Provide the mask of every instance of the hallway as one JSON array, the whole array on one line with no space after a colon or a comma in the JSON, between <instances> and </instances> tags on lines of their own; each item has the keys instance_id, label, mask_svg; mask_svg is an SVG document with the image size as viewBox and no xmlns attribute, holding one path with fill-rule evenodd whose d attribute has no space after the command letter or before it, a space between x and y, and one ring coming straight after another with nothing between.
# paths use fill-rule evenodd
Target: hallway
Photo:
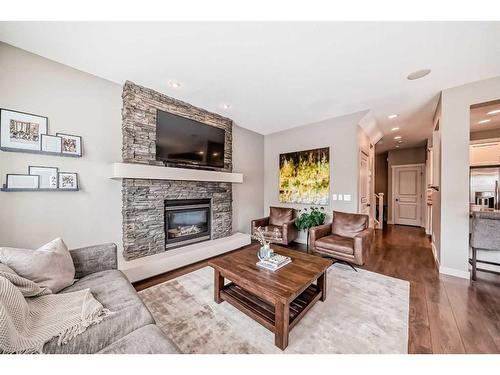
<instances>
[{"instance_id":1,"label":"hallway","mask_svg":"<svg viewBox=\"0 0 500 375\"><path fill-rule=\"evenodd\" d=\"M376 231L375 245L363 269L410 281L410 300L409 353L500 353L500 277L482 273L478 273L478 281L473 284L468 280L439 274L433 257L429 240L422 228L389 225L382 231Z\"/></svg>"}]
</instances>

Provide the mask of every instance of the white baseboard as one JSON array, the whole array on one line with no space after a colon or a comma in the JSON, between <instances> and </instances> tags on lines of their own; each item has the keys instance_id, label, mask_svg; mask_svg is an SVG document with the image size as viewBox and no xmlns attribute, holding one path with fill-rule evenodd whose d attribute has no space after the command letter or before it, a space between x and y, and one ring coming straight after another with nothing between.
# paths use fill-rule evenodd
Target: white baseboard
<instances>
[{"instance_id":1,"label":"white baseboard","mask_svg":"<svg viewBox=\"0 0 500 375\"><path fill-rule=\"evenodd\" d=\"M388 219L387 224L393 225L394 224L393 220L389 220Z\"/></svg>"},{"instance_id":2,"label":"white baseboard","mask_svg":"<svg viewBox=\"0 0 500 375\"><path fill-rule=\"evenodd\" d=\"M247 245L251 243L250 235L242 233L236 233L228 237L197 243L180 248L173 249L157 254L136 259L127 262L120 253L118 263L118 268L126 275L130 282L138 281L170 271L206 259L234 250Z\"/></svg>"},{"instance_id":3,"label":"white baseboard","mask_svg":"<svg viewBox=\"0 0 500 375\"><path fill-rule=\"evenodd\" d=\"M437 250L434 244L435 243L431 243L432 252L434 257L435 262L439 270L440 265L439 258L438 260L437 254Z\"/></svg>"},{"instance_id":4,"label":"white baseboard","mask_svg":"<svg viewBox=\"0 0 500 375\"><path fill-rule=\"evenodd\" d=\"M439 268L439 272L446 275L453 276L465 279L470 279L470 274L468 271L464 271L446 267L440 266Z\"/></svg>"}]
</instances>

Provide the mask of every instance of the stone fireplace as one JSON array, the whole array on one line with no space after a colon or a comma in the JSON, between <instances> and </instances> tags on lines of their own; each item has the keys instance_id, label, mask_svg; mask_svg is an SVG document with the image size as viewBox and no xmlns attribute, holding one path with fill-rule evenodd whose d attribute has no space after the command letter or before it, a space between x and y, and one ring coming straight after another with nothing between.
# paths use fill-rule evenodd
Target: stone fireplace
<instances>
[{"instance_id":1,"label":"stone fireplace","mask_svg":"<svg viewBox=\"0 0 500 375\"><path fill-rule=\"evenodd\" d=\"M123 178L122 184L123 246L123 256L126 261L164 252L171 249L180 250L180 247L204 240L225 238L232 234L232 184L228 182L168 180L134 178ZM215 169L221 172L232 172L232 120L196 107L127 81L123 90L122 128L123 140L122 157L124 163L142 164L157 166L164 166L156 158L156 118L157 110L169 112L211 125L225 130L224 157L224 168ZM189 206L192 206L192 214L187 212ZM204 218L208 219L206 224L201 223Z\"/></svg>"}]
</instances>

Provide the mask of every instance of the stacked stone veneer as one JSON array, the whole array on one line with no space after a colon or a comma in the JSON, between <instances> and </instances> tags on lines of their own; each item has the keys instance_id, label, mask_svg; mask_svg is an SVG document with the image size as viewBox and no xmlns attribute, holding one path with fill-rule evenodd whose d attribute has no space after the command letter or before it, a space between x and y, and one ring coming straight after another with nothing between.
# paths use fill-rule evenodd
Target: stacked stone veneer
<instances>
[{"instance_id":1,"label":"stacked stone veneer","mask_svg":"<svg viewBox=\"0 0 500 375\"><path fill-rule=\"evenodd\" d=\"M232 230L232 185L228 183L192 181L154 180L138 179L124 179L122 183L123 215L123 254L126 261L165 251L164 210L164 201L168 199L212 199L212 238L220 238L230 235ZM122 154L123 162L158 165L164 165L156 160L156 115L158 109L208 124L225 130L225 152L224 167L216 170L232 172L232 120L196 107L127 81L124 86L123 93L122 125L123 141Z\"/></svg>"}]
</instances>

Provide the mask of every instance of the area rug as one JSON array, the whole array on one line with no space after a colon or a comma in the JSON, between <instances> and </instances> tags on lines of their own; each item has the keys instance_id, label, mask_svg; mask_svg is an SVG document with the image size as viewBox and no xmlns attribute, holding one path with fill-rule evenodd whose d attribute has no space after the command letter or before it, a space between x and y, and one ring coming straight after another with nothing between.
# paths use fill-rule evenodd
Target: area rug
<instances>
[{"instance_id":1,"label":"area rug","mask_svg":"<svg viewBox=\"0 0 500 375\"><path fill-rule=\"evenodd\" d=\"M409 282L359 269L357 273L344 265L336 264L329 268L327 276L328 290L327 300L323 302L318 301L298 324L291 330L289 338L289 345L283 352L274 345L274 334L226 302L217 305L213 300L213 270L207 267L155 286L138 293L151 312L160 328L178 347L184 353L289 353L293 354L330 353L407 353L408 347Z\"/></svg>"}]
</instances>

